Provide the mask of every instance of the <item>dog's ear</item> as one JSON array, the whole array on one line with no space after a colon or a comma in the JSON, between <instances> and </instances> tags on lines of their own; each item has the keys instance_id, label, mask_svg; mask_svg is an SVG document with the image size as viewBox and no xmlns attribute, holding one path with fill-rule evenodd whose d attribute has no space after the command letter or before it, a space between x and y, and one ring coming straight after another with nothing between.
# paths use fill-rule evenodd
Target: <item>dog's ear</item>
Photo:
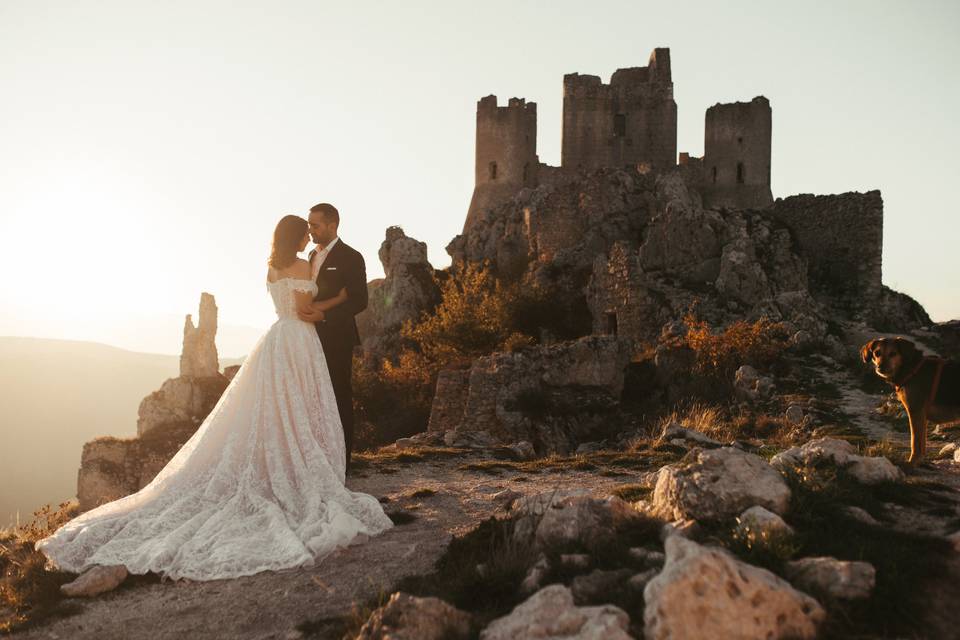
<instances>
[{"instance_id":1,"label":"dog's ear","mask_svg":"<svg viewBox=\"0 0 960 640\"><path fill-rule=\"evenodd\" d=\"M913 342L903 337L898 336L895 340L898 348L905 359L912 359L918 355L919 351Z\"/></svg>"},{"instance_id":2,"label":"dog's ear","mask_svg":"<svg viewBox=\"0 0 960 640\"><path fill-rule=\"evenodd\" d=\"M877 342L879 342L879 339L875 339L868 342L861 347L860 354L863 362L866 363L868 362L871 356L874 347Z\"/></svg>"}]
</instances>

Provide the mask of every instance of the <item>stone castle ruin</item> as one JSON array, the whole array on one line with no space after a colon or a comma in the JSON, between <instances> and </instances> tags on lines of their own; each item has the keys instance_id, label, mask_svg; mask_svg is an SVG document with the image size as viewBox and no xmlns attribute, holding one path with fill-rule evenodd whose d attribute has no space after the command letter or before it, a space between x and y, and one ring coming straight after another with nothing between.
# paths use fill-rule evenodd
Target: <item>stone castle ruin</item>
<instances>
[{"instance_id":1,"label":"stone castle ruin","mask_svg":"<svg viewBox=\"0 0 960 640\"><path fill-rule=\"evenodd\" d=\"M712 106L705 113L703 158L677 152L677 122L669 48L654 49L647 66L618 69L606 85L596 76L574 73L564 76L561 167L540 163L536 148L536 104L517 97L501 108L493 94L480 99L477 106L475 186L462 233L446 247L456 263L491 261L502 275L517 275L545 265L593 271L593 327L634 326L640 317L651 321L677 312L658 302L645 310L604 303L607 298L662 301L670 278L686 286L709 283L729 298L730 311L756 307L760 300L799 289L830 298L832 304L865 310L891 306L914 323L930 322L917 304L896 296L882 284L883 203L879 191L816 196L805 194L774 200L771 190L772 109L766 97ZM607 270L633 281L631 294L604 289L602 280L614 285ZM599 252L620 266L592 265ZM660 293L651 299L649 283L658 278ZM544 273L527 273L542 282Z\"/></svg>"},{"instance_id":2,"label":"stone castle ruin","mask_svg":"<svg viewBox=\"0 0 960 640\"><path fill-rule=\"evenodd\" d=\"M480 99L477 105L475 187L463 231L469 231L482 210L507 202L522 188L529 188L604 168L640 168L644 171L662 172L677 167L677 106L674 98L669 48L656 48L650 55L648 66L617 69L607 85L597 76L574 73L564 75L561 166L555 167L539 162L536 147L536 104L512 97L504 108L497 105L497 96L490 95ZM681 152L680 163L694 171L705 205L735 208L762 207L773 202L770 189L771 143L771 110L768 99L760 96L747 103L717 104L706 111L704 157L700 159Z\"/></svg>"}]
</instances>

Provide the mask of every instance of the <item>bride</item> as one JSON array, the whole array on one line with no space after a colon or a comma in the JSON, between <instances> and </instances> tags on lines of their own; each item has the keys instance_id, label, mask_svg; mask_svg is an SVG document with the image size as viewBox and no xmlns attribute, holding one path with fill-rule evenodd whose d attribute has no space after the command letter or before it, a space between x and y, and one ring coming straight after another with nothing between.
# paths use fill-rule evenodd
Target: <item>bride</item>
<instances>
[{"instance_id":1,"label":"bride","mask_svg":"<svg viewBox=\"0 0 960 640\"><path fill-rule=\"evenodd\" d=\"M35 545L55 568L77 574L93 567L121 565L132 574L155 572L171 579L211 580L310 565L338 548L364 540L394 526L375 497L345 488L345 444L336 402L321 345L313 324L299 320L297 310L310 304L317 290L307 262L296 257L309 241L307 220L291 215L279 220L274 235L266 282L279 318L256 344L212 411L192 436L150 483L139 491L81 514ZM347 298L343 291L326 305L335 306Z\"/></svg>"}]
</instances>

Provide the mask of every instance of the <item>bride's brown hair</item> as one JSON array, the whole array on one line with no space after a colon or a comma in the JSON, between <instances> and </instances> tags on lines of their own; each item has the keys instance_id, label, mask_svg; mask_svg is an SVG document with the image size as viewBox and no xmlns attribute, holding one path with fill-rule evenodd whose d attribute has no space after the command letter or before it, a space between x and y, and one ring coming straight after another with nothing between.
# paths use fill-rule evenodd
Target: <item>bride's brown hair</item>
<instances>
[{"instance_id":1,"label":"bride's brown hair","mask_svg":"<svg viewBox=\"0 0 960 640\"><path fill-rule=\"evenodd\" d=\"M274 232L271 252L268 263L271 267L280 270L292 265L296 259L300 243L308 229L308 221L296 215L286 215L278 223Z\"/></svg>"}]
</instances>

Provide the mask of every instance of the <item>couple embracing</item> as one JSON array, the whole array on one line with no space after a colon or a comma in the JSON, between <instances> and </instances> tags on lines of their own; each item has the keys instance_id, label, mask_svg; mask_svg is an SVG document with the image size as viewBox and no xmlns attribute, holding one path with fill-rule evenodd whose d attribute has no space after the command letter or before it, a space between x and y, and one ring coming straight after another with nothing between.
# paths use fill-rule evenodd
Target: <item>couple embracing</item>
<instances>
[{"instance_id":1,"label":"couple embracing","mask_svg":"<svg viewBox=\"0 0 960 640\"><path fill-rule=\"evenodd\" d=\"M344 484L352 447L353 421L351 383L352 353L359 340L354 316L367 306L365 265L361 255L338 238L339 212L326 202L311 208L308 221L295 215L281 218L274 233L266 285L275 305L277 320L255 345L214 408L193 435L149 484L134 494L103 504L77 517L35 544L54 568L87 575L119 566L134 574L153 572L172 579L210 580L311 565L336 549L378 534L393 526L375 496L348 490ZM297 258L312 237L317 246L307 260Z\"/></svg>"}]
</instances>

